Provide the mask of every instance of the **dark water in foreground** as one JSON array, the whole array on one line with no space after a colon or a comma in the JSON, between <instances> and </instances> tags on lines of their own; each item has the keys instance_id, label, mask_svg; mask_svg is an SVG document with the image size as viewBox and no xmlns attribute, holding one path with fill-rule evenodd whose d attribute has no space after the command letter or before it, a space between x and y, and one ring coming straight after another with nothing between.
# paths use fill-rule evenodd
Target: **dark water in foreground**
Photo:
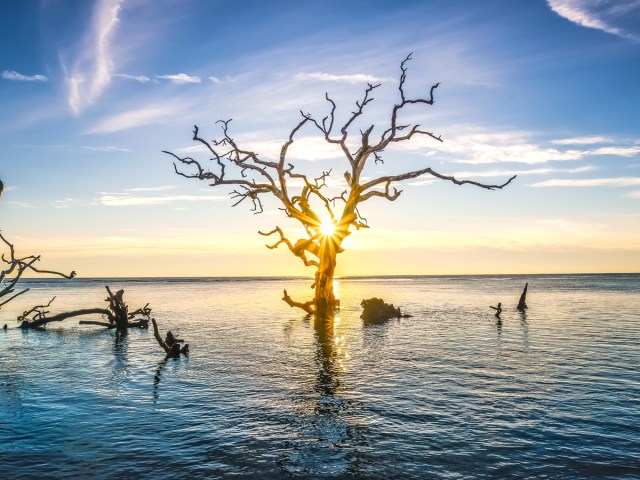
<instances>
[{"instance_id":1,"label":"dark water in foreground","mask_svg":"<svg viewBox=\"0 0 640 480\"><path fill-rule=\"evenodd\" d=\"M343 279L338 287L343 306L333 328L320 327L279 300L284 287L297 300L311 294L308 281L289 279L230 281L212 280L108 280L112 288L123 288L132 308L150 302L162 330L171 329L192 344L190 357L167 361L149 332L135 330L122 339L97 327L79 326L74 319L48 326L48 332L0 331L0 478L326 478L640 478L640 275L595 276L450 277ZM103 304L105 281L31 282L32 291L0 313L0 321L14 328L16 312L57 295L51 312ZM366 327L360 318L360 299L380 295L415 316ZM522 317L514 308L525 281L529 281L528 312ZM501 301L505 310L498 326L489 306Z\"/></svg>"}]
</instances>

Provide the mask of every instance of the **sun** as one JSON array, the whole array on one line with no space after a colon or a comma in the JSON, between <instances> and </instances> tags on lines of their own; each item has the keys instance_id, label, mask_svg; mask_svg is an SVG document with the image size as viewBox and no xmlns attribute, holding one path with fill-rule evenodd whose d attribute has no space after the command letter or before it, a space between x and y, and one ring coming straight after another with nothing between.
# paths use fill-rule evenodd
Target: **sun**
<instances>
[{"instance_id":1,"label":"sun","mask_svg":"<svg viewBox=\"0 0 640 480\"><path fill-rule=\"evenodd\" d=\"M320 228L321 233L325 236L331 236L334 234L335 230L335 226L331 219L323 219L321 223Z\"/></svg>"}]
</instances>

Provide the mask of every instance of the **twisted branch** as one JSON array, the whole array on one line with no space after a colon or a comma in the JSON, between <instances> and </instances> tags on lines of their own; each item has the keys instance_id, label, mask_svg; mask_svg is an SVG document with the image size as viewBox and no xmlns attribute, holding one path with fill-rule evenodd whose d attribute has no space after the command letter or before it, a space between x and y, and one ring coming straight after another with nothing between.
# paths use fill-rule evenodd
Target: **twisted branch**
<instances>
[{"instance_id":1,"label":"twisted branch","mask_svg":"<svg viewBox=\"0 0 640 480\"><path fill-rule=\"evenodd\" d=\"M299 308L308 313L306 314L313 315L315 312L314 306L314 301L308 301L303 303L295 301L290 297L285 289L283 293L283 299L289 306Z\"/></svg>"},{"instance_id":2,"label":"twisted branch","mask_svg":"<svg viewBox=\"0 0 640 480\"><path fill-rule=\"evenodd\" d=\"M315 241L315 237L307 240L301 239L296 242L295 246L285 237L280 227L276 227L275 229L269 232L258 232L260 235L269 236L277 232L280 236L280 239L272 245L265 244L268 249L275 249L282 243L286 244L290 251L301 259L306 266L312 266L319 267L319 263L315 260L311 260L307 259L305 251L317 256L318 252L318 247Z\"/></svg>"}]
</instances>

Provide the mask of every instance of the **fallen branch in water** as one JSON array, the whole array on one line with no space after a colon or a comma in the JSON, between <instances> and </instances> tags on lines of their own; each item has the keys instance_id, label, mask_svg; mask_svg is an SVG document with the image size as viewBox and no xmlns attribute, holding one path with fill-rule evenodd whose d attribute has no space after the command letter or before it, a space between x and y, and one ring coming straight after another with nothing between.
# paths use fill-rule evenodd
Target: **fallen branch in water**
<instances>
[{"instance_id":1,"label":"fallen branch in water","mask_svg":"<svg viewBox=\"0 0 640 480\"><path fill-rule=\"evenodd\" d=\"M148 320L151 310L147 305L132 312L128 312L128 305L123 301L124 290L120 290L113 294L107 285L108 298L106 300L109 304L107 308L95 308L81 309L67 312L63 312L52 316L46 316L50 312L44 309L51 305L53 299L46 305L42 305L36 306L25 312L17 319L23 321L19 328L28 329L42 329L47 323L62 321L69 318L88 315L100 315L107 318L106 322L83 320L79 322L82 325L94 325L103 326L109 329L117 329L121 332L126 332L128 328L136 327L141 328L148 328ZM148 318L137 318L135 321L129 321L138 315Z\"/></svg>"},{"instance_id":2,"label":"fallen branch in water","mask_svg":"<svg viewBox=\"0 0 640 480\"><path fill-rule=\"evenodd\" d=\"M184 354L188 354L189 348L189 344L181 345L185 341L175 337L171 331L167 331L164 341L159 332L155 318L152 318L151 321L154 332L154 336L158 343L164 350L167 356L176 357L182 353Z\"/></svg>"}]
</instances>

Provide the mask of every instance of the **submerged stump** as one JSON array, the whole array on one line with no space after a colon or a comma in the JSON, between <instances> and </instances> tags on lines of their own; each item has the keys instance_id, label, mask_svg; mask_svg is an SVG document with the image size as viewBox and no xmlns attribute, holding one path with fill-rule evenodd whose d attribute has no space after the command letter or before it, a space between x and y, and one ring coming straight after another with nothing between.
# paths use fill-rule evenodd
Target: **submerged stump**
<instances>
[{"instance_id":1,"label":"submerged stump","mask_svg":"<svg viewBox=\"0 0 640 480\"><path fill-rule=\"evenodd\" d=\"M410 315L402 313L399 307L394 307L394 305L385 303L382 299L373 297L373 298L362 300L361 305L363 307L363 311L361 317L366 323L382 323L392 318L410 317Z\"/></svg>"}]
</instances>

